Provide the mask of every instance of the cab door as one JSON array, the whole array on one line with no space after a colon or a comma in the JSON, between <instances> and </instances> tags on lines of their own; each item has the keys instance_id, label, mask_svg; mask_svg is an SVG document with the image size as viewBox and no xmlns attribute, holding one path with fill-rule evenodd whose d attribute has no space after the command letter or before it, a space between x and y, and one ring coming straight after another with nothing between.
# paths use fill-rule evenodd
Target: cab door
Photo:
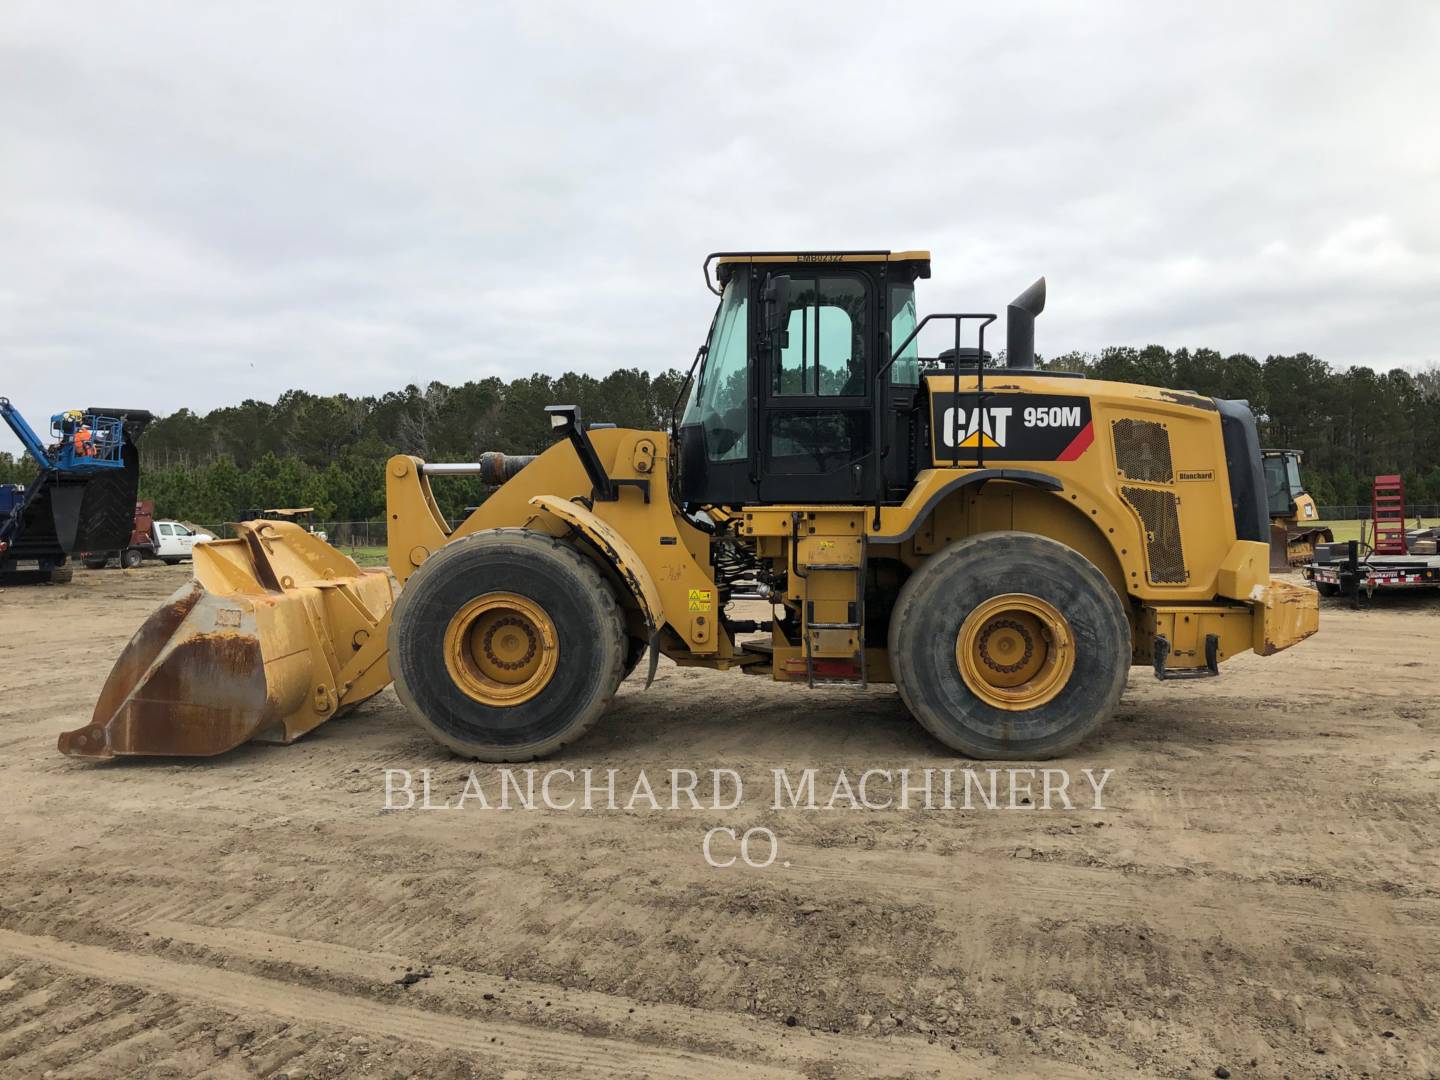
<instances>
[{"instance_id":1,"label":"cab door","mask_svg":"<svg viewBox=\"0 0 1440 1080\"><path fill-rule=\"evenodd\" d=\"M174 533L174 526L168 522L155 523L156 555L162 558L173 557L178 554Z\"/></svg>"},{"instance_id":2,"label":"cab door","mask_svg":"<svg viewBox=\"0 0 1440 1080\"><path fill-rule=\"evenodd\" d=\"M175 524L173 528L177 550L176 554L183 558L192 556L196 537L194 533L183 525Z\"/></svg>"},{"instance_id":3,"label":"cab door","mask_svg":"<svg viewBox=\"0 0 1440 1080\"><path fill-rule=\"evenodd\" d=\"M873 375L876 368L876 299L869 274L840 268L792 269L786 275L783 306L776 321L781 331L768 337L757 364L759 409L758 472L762 502L860 502L871 496L875 483L873 444Z\"/></svg>"}]
</instances>

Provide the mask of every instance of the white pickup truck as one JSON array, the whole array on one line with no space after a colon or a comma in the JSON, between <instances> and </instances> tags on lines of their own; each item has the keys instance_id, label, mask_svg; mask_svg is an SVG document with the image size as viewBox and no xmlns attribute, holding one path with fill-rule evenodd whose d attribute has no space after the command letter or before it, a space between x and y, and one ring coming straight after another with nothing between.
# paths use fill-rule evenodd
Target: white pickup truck
<instances>
[{"instance_id":1,"label":"white pickup truck","mask_svg":"<svg viewBox=\"0 0 1440 1080\"><path fill-rule=\"evenodd\" d=\"M167 519L154 520L151 515L153 504L149 499L137 503L134 527L128 545L118 552L90 552L77 555L89 569L102 569L115 558L121 567L131 569L139 567L146 558L160 559L170 566L192 558L193 546L215 539L211 535L191 528L180 522Z\"/></svg>"},{"instance_id":2,"label":"white pickup truck","mask_svg":"<svg viewBox=\"0 0 1440 1080\"><path fill-rule=\"evenodd\" d=\"M141 553L162 560L170 566L192 557L192 550L195 545L206 543L213 539L210 535L194 531L178 521L162 520L153 522L151 550ZM128 551L121 556L129 555Z\"/></svg>"}]
</instances>

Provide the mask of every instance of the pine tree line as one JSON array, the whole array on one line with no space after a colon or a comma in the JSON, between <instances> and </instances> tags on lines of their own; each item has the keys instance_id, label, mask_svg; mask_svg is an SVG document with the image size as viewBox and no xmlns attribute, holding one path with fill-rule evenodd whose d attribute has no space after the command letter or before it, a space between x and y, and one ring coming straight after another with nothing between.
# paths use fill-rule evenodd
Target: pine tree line
<instances>
[{"instance_id":1,"label":"pine tree line","mask_svg":"<svg viewBox=\"0 0 1440 1080\"><path fill-rule=\"evenodd\" d=\"M245 508L312 505L323 520L379 521L384 515L383 462L394 452L412 453L429 460L472 460L485 449L520 454L540 452L554 440L542 408L550 403L578 404L586 421L664 430L683 375L675 369L653 376L638 370L619 370L601 379L577 374L482 380L452 387L436 381L371 398L288 391L273 403L250 401L198 415L185 408L153 423L142 438L142 497L153 498L162 516L201 522L231 521ZM1149 346L1064 354L1043 364L1052 369L1081 371L1090 378L1189 389L1205 395L1249 400L1259 419L1263 445L1303 450L1306 485L1321 504L1367 504L1373 475L1400 472L1412 503L1440 503L1440 370L1378 372L1364 366L1338 370L1309 354L1267 357L1263 362L1243 354ZM483 499L486 490L473 478L436 485L442 511L452 518ZM30 482L34 464L0 452L0 483Z\"/></svg>"}]
</instances>

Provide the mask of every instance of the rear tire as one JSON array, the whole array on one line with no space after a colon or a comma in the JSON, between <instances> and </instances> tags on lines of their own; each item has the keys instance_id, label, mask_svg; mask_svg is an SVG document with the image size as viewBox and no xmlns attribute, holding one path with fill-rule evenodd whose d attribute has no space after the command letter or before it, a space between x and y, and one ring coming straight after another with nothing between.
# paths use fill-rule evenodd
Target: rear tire
<instances>
[{"instance_id":1,"label":"rear tire","mask_svg":"<svg viewBox=\"0 0 1440 1080\"><path fill-rule=\"evenodd\" d=\"M1131 631L1120 596L1097 568L1071 548L1045 537L1024 533L993 533L970 537L950 545L921 566L902 587L893 614L889 638L891 668L899 693L918 721L944 744L969 756L984 759L1044 759L1061 755L1076 746L1112 712L1125 686L1132 653Z\"/></svg>"},{"instance_id":2,"label":"rear tire","mask_svg":"<svg viewBox=\"0 0 1440 1080\"><path fill-rule=\"evenodd\" d=\"M519 529L494 529L454 541L426 560L406 584L394 609L389 641L396 692L421 728L458 754L493 762L524 761L548 755L578 738L601 716L621 681L628 645L619 605L600 571L574 548L546 534ZM507 633L517 650L505 654Z\"/></svg>"},{"instance_id":3,"label":"rear tire","mask_svg":"<svg viewBox=\"0 0 1440 1080\"><path fill-rule=\"evenodd\" d=\"M134 569L140 567L143 561L143 555L138 549L131 548L125 550L121 556L121 566L126 569Z\"/></svg>"},{"instance_id":4,"label":"rear tire","mask_svg":"<svg viewBox=\"0 0 1440 1080\"><path fill-rule=\"evenodd\" d=\"M83 564L87 569L94 570L100 570L106 568L109 562L108 558L100 557L88 557L83 560Z\"/></svg>"}]
</instances>

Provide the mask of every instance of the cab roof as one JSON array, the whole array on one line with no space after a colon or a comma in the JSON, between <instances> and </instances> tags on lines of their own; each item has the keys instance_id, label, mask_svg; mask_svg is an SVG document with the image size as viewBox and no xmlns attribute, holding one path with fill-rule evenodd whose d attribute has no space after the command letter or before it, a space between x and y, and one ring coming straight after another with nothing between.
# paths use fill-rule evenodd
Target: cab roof
<instances>
[{"instance_id":1,"label":"cab roof","mask_svg":"<svg viewBox=\"0 0 1440 1080\"><path fill-rule=\"evenodd\" d=\"M709 267L713 261L717 266L717 280L722 282L728 275L725 268L741 264L787 263L839 264L884 262L909 265L917 278L929 278L931 256L929 250L911 250L895 252L884 250L793 250L789 251L732 251L711 253L705 260L704 271L707 288L718 294L719 290L711 282Z\"/></svg>"}]
</instances>

